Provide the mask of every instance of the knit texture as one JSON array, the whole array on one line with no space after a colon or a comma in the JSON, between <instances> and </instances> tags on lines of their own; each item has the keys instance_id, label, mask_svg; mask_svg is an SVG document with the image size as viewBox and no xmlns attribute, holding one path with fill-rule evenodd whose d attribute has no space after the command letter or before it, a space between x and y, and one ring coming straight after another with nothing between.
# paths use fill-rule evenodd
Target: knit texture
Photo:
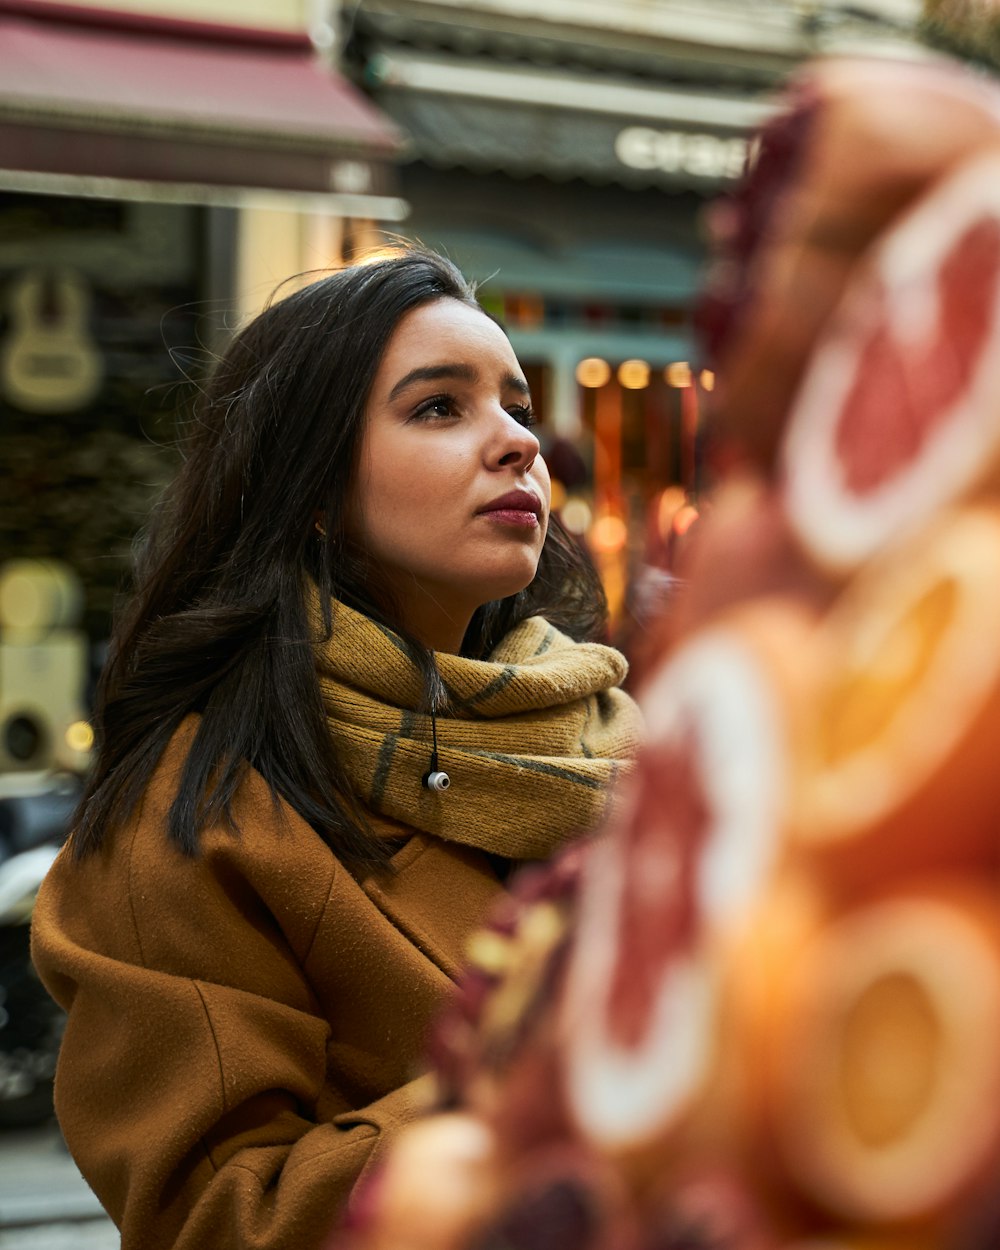
<instances>
[{"instance_id":1,"label":"knit texture","mask_svg":"<svg viewBox=\"0 0 1000 1250\"><path fill-rule=\"evenodd\" d=\"M615 774L636 752L640 721L632 699L617 687L628 671L624 656L606 645L576 643L540 617L529 618L509 633L487 661L477 661L446 653L434 653L450 706L437 715L438 765L451 776L451 789L434 793L421 784L431 757L432 722L424 710L424 680L397 635L343 604L335 604L332 637L317 644L317 668L333 744L362 803L380 818L512 859L544 859L568 837L599 824ZM319 607L314 607L314 626L321 631Z\"/></svg>"}]
</instances>

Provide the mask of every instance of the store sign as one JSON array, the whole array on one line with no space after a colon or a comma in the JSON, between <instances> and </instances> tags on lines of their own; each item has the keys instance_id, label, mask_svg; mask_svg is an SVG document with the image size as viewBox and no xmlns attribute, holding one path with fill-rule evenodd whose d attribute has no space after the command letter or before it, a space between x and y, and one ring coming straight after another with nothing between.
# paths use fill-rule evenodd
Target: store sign
<instances>
[{"instance_id":1,"label":"store sign","mask_svg":"<svg viewBox=\"0 0 1000 1250\"><path fill-rule=\"evenodd\" d=\"M628 168L649 171L657 170L673 174L683 174L711 179L736 178L742 173L748 152L748 140L740 137L722 137L709 134L659 130L642 126L632 126L619 131L615 141L615 153L619 161Z\"/></svg>"}]
</instances>

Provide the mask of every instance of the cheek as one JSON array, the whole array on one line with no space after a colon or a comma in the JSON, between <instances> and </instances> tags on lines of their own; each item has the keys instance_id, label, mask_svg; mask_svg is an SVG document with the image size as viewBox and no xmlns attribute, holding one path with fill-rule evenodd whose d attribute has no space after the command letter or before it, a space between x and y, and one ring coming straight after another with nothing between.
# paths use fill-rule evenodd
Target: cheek
<instances>
[{"instance_id":1,"label":"cheek","mask_svg":"<svg viewBox=\"0 0 1000 1250\"><path fill-rule=\"evenodd\" d=\"M383 465L370 479L366 513L370 519L396 515L410 511L421 504L421 496L427 493L420 488L421 476L412 471L406 472L400 470L398 466Z\"/></svg>"},{"instance_id":2,"label":"cheek","mask_svg":"<svg viewBox=\"0 0 1000 1250\"><path fill-rule=\"evenodd\" d=\"M539 456L530 474L531 479L538 490L544 502L547 516L551 507L551 478L546 465Z\"/></svg>"},{"instance_id":3,"label":"cheek","mask_svg":"<svg viewBox=\"0 0 1000 1250\"><path fill-rule=\"evenodd\" d=\"M463 489L463 457L453 448L436 447L433 455L427 454L426 443L413 446L403 435L395 439L373 442L352 496L355 504L351 523L355 536L377 555L390 559L424 549L428 543L440 543L442 533L452 533L456 507L462 506L468 491Z\"/></svg>"},{"instance_id":4,"label":"cheek","mask_svg":"<svg viewBox=\"0 0 1000 1250\"><path fill-rule=\"evenodd\" d=\"M365 450L352 498L356 509L356 522L366 529L375 528L384 517L411 508L421 494L420 483L425 480L419 469L419 462L391 440L371 439Z\"/></svg>"}]
</instances>

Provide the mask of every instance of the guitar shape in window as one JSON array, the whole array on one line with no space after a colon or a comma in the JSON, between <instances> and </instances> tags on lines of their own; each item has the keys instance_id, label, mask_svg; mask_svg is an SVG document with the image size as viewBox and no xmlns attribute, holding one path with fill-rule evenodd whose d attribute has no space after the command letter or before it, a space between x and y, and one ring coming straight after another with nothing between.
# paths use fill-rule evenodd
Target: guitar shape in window
<instances>
[{"instance_id":1,"label":"guitar shape in window","mask_svg":"<svg viewBox=\"0 0 1000 1250\"><path fill-rule=\"evenodd\" d=\"M0 389L6 401L25 412L47 414L71 412L86 407L98 394L104 374L103 362L88 326L90 297L81 275L64 269L51 271L27 270L16 277L7 295L11 329L0 347Z\"/></svg>"}]
</instances>

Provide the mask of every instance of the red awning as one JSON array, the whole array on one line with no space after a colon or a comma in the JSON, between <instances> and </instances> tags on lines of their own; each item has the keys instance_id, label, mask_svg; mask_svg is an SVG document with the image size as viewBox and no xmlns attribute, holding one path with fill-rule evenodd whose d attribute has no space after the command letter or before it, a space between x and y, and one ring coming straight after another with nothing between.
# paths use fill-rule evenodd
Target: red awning
<instances>
[{"instance_id":1,"label":"red awning","mask_svg":"<svg viewBox=\"0 0 1000 1250\"><path fill-rule=\"evenodd\" d=\"M357 89L320 61L304 37L111 14L32 0L0 0L0 170L15 174L151 183L169 198L182 198L177 188L204 192L206 200L223 198L225 189L362 197L391 195L391 159L401 142L396 130Z\"/></svg>"}]
</instances>

